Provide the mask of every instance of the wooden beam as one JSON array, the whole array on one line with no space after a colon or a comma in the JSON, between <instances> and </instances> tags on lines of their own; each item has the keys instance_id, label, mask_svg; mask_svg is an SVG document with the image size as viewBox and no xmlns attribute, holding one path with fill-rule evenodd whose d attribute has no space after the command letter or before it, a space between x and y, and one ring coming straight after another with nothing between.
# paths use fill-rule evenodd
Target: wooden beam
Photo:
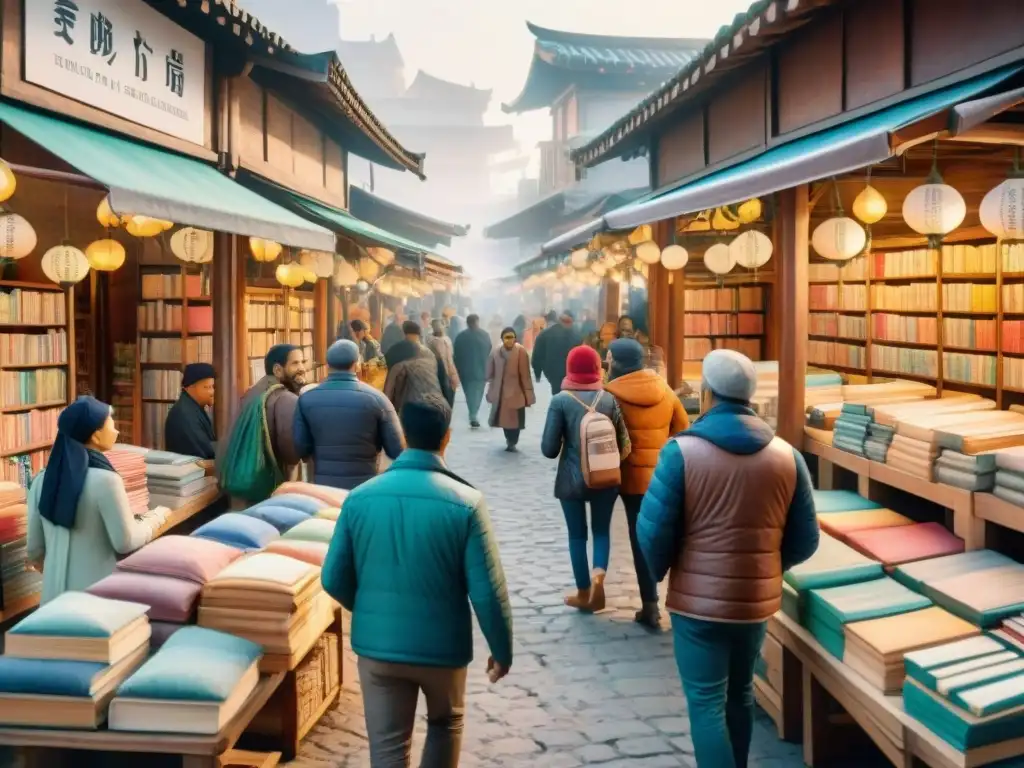
<instances>
[{"instance_id":1,"label":"wooden beam","mask_svg":"<svg viewBox=\"0 0 1024 768\"><path fill-rule=\"evenodd\" d=\"M808 287L809 233L808 185L801 185L778 193L777 222L778 283L779 311L777 315L779 326L779 393L777 434L796 447L802 446L803 436L808 341Z\"/></svg>"},{"instance_id":2,"label":"wooden beam","mask_svg":"<svg viewBox=\"0 0 1024 768\"><path fill-rule=\"evenodd\" d=\"M685 339L684 327L685 319L685 283L682 271L668 273L669 293L668 309L670 323L668 331L669 344L666 355L667 363L668 383L674 390L681 385L684 355Z\"/></svg>"},{"instance_id":3,"label":"wooden beam","mask_svg":"<svg viewBox=\"0 0 1024 768\"><path fill-rule=\"evenodd\" d=\"M982 144L997 144L1001 145L1010 144L1019 146L1024 144L1024 125L1010 124L999 124L989 123L967 131L956 136L950 136L945 139L949 141Z\"/></svg>"}]
</instances>

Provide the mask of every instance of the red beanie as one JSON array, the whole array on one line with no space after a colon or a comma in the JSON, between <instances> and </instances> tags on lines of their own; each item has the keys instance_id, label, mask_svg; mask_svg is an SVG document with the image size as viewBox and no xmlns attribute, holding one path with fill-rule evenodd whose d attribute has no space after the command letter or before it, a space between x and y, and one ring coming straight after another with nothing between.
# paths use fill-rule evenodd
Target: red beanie
<instances>
[{"instance_id":1,"label":"red beanie","mask_svg":"<svg viewBox=\"0 0 1024 768\"><path fill-rule=\"evenodd\" d=\"M600 356L592 347L582 345L574 348L569 352L566 364L566 382L584 385L590 385L600 381L602 372Z\"/></svg>"}]
</instances>

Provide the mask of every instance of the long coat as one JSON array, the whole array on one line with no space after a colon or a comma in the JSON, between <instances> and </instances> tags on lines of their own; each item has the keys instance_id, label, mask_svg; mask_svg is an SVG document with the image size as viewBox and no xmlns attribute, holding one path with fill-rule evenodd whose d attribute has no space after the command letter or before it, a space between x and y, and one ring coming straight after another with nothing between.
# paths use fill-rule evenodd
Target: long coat
<instances>
[{"instance_id":1,"label":"long coat","mask_svg":"<svg viewBox=\"0 0 1024 768\"><path fill-rule=\"evenodd\" d=\"M491 340L487 332L480 328L466 330L459 334L454 343L454 361L461 382L482 382L486 380L486 370L487 362L491 352Z\"/></svg>"},{"instance_id":2,"label":"long coat","mask_svg":"<svg viewBox=\"0 0 1024 768\"><path fill-rule=\"evenodd\" d=\"M521 411L536 402L530 370L529 353L519 344L515 344L506 360L503 354L503 344L493 351L487 361L486 378L488 385L486 399L492 406L490 426L506 429L521 429L523 425Z\"/></svg>"}]
</instances>

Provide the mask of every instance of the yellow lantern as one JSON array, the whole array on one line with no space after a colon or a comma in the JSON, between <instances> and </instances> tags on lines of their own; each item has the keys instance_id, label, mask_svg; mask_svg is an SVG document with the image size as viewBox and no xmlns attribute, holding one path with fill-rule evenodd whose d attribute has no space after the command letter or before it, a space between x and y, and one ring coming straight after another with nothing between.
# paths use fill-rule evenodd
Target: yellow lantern
<instances>
[{"instance_id":1,"label":"yellow lantern","mask_svg":"<svg viewBox=\"0 0 1024 768\"><path fill-rule=\"evenodd\" d=\"M867 185L856 197L853 204L853 214L860 221L868 225L872 225L884 218L887 213L887 203L884 196L873 186Z\"/></svg>"},{"instance_id":2,"label":"yellow lantern","mask_svg":"<svg viewBox=\"0 0 1024 768\"><path fill-rule=\"evenodd\" d=\"M354 286L360 281L360 274L352 264L342 257L338 262L333 274L335 285L339 287L349 287Z\"/></svg>"},{"instance_id":3,"label":"yellow lantern","mask_svg":"<svg viewBox=\"0 0 1024 768\"><path fill-rule=\"evenodd\" d=\"M731 231L739 228L740 224L739 220L731 216L727 209L723 208L716 208L711 219L711 228L718 231Z\"/></svg>"},{"instance_id":4,"label":"yellow lantern","mask_svg":"<svg viewBox=\"0 0 1024 768\"><path fill-rule=\"evenodd\" d=\"M707 269L714 274L719 275L726 275L736 264L733 250L727 245L722 243L718 243L711 246L705 251L703 259L704 264Z\"/></svg>"},{"instance_id":5,"label":"yellow lantern","mask_svg":"<svg viewBox=\"0 0 1024 768\"><path fill-rule=\"evenodd\" d=\"M96 214L97 219L100 225L105 228L116 228L122 225L122 219L118 215L114 214L110 206L109 197L104 197L98 206Z\"/></svg>"},{"instance_id":6,"label":"yellow lantern","mask_svg":"<svg viewBox=\"0 0 1024 768\"><path fill-rule=\"evenodd\" d=\"M659 263L661 256L661 250L657 244L652 241L648 241L638 245L635 250L636 258L644 264L652 265Z\"/></svg>"},{"instance_id":7,"label":"yellow lantern","mask_svg":"<svg viewBox=\"0 0 1024 768\"><path fill-rule=\"evenodd\" d=\"M379 276L381 268L379 264L371 258L360 258L358 265L358 272L361 279L371 283Z\"/></svg>"},{"instance_id":8,"label":"yellow lantern","mask_svg":"<svg viewBox=\"0 0 1024 768\"><path fill-rule=\"evenodd\" d=\"M631 232L628 237L628 241L629 245L636 246L642 243L653 240L653 230L649 224L645 224L638 227Z\"/></svg>"},{"instance_id":9,"label":"yellow lantern","mask_svg":"<svg viewBox=\"0 0 1024 768\"><path fill-rule=\"evenodd\" d=\"M0 203L6 202L14 195L17 185L17 180L10 166L0 158Z\"/></svg>"},{"instance_id":10,"label":"yellow lantern","mask_svg":"<svg viewBox=\"0 0 1024 768\"><path fill-rule=\"evenodd\" d=\"M275 261L280 255L283 249L282 245L274 241L251 237L249 239L250 251L253 257L257 262L268 263Z\"/></svg>"},{"instance_id":11,"label":"yellow lantern","mask_svg":"<svg viewBox=\"0 0 1024 768\"><path fill-rule=\"evenodd\" d=\"M662 265L666 270L675 271L684 268L688 261L688 252L683 246L673 244L666 247L661 253L660 260Z\"/></svg>"},{"instance_id":12,"label":"yellow lantern","mask_svg":"<svg viewBox=\"0 0 1024 768\"><path fill-rule=\"evenodd\" d=\"M739 205L737 212L738 218L740 224L749 224L755 222L761 218L763 210L763 206L759 198L752 198Z\"/></svg>"},{"instance_id":13,"label":"yellow lantern","mask_svg":"<svg viewBox=\"0 0 1024 768\"><path fill-rule=\"evenodd\" d=\"M867 244L867 234L864 228L850 217L835 217L826 220L817 226L812 235L812 246L817 253L824 258L834 261L846 261L853 258L864 251Z\"/></svg>"},{"instance_id":14,"label":"yellow lantern","mask_svg":"<svg viewBox=\"0 0 1024 768\"><path fill-rule=\"evenodd\" d=\"M389 266L395 261L395 253L387 248L379 247L369 247L367 250L368 254L376 261L383 266Z\"/></svg>"},{"instance_id":15,"label":"yellow lantern","mask_svg":"<svg viewBox=\"0 0 1024 768\"><path fill-rule=\"evenodd\" d=\"M278 282L285 287L296 288L302 285L305 281L303 271L296 264L289 263L278 265L275 272L275 276Z\"/></svg>"},{"instance_id":16,"label":"yellow lantern","mask_svg":"<svg viewBox=\"0 0 1024 768\"><path fill-rule=\"evenodd\" d=\"M48 279L62 286L70 286L79 282L89 273L90 265L85 254L79 249L67 244L62 244L52 248L44 254L41 264L44 273Z\"/></svg>"},{"instance_id":17,"label":"yellow lantern","mask_svg":"<svg viewBox=\"0 0 1024 768\"><path fill-rule=\"evenodd\" d=\"M145 216L140 216L136 215L131 217L125 226L127 232L135 237L142 238L149 238L154 237L173 227L173 223Z\"/></svg>"},{"instance_id":18,"label":"yellow lantern","mask_svg":"<svg viewBox=\"0 0 1024 768\"><path fill-rule=\"evenodd\" d=\"M16 260L23 258L33 252L37 244L37 236L31 224L21 215L13 213L0 214L0 258Z\"/></svg>"},{"instance_id":19,"label":"yellow lantern","mask_svg":"<svg viewBox=\"0 0 1024 768\"><path fill-rule=\"evenodd\" d=\"M935 249L939 247L943 237L957 228L965 219L967 210L965 200L955 188L944 183L937 170L934 168L926 183L912 190L905 198L902 209L903 217L909 227L920 234L928 236L929 247Z\"/></svg>"},{"instance_id":20,"label":"yellow lantern","mask_svg":"<svg viewBox=\"0 0 1024 768\"><path fill-rule=\"evenodd\" d=\"M335 267L334 263L335 259L333 254L323 251L304 251L300 253L299 263L312 272L318 278L330 278L335 271Z\"/></svg>"},{"instance_id":21,"label":"yellow lantern","mask_svg":"<svg viewBox=\"0 0 1024 768\"><path fill-rule=\"evenodd\" d=\"M84 252L90 267L96 271L107 272L115 271L123 265L126 259L126 253L122 244L112 239L103 239L91 243Z\"/></svg>"},{"instance_id":22,"label":"yellow lantern","mask_svg":"<svg viewBox=\"0 0 1024 768\"><path fill-rule=\"evenodd\" d=\"M170 247L173 254L180 260L187 263L206 264L213 260L214 238L211 232L191 227L185 227L178 230L170 239Z\"/></svg>"}]
</instances>

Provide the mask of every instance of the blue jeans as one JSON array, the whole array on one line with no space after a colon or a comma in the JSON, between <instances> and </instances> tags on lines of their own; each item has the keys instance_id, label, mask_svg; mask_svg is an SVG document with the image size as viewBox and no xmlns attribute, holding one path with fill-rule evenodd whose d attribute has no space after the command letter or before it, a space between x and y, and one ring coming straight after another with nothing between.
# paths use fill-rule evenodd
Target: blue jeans
<instances>
[{"instance_id":1,"label":"blue jeans","mask_svg":"<svg viewBox=\"0 0 1024 768\"><path fill-rule=\"evenodd\" d=\"M747 768L754 714L753 674L766 632L766 622L750 623L731 623L707 621L673 614L671 618L674 635L675 656L687 701L696 762L699 768Z\"/></svg>"},{"instance_id":2,"label":"blue jeans","mask_svg":"<svg viewBox=\"0 0 1024 768\"><path fill-rule=\"evenodd\" d=\"M644 495L622 495L626 514L631 547L635 570L642 603L658 603L658 595L657 584L647 565L638 541L636 531L636 526Z\"/></svg>"},{"instance_id":3,"label":"blue jeans","mask_svg":"<svg viewBox=\"0 0 1024 768\"><path fill-rule=\"evenodd\" d=\"M607 570L610 557L610 527L614 506L617 496L617 488L609 491L598 491L589 501L575 500L560 500L568 531L570 559L577 588L581 590L589 589L591 583L587 549L588 530L587 519L587 504L590 504L590 529L593 535L593 568Z\"/></svg>"},{"instance_id":4,"label":"blue jeans","mask_svg":"<svg viewBox=\"0 0 1024 768\"><path fill-rule=\"evenodd\" d=\"M467 404L470 420L472 422L478 422L478 413L484 393L485 386L485 382L481 381L461 381L463 388Z\"/></svg>"}]
</instances>

